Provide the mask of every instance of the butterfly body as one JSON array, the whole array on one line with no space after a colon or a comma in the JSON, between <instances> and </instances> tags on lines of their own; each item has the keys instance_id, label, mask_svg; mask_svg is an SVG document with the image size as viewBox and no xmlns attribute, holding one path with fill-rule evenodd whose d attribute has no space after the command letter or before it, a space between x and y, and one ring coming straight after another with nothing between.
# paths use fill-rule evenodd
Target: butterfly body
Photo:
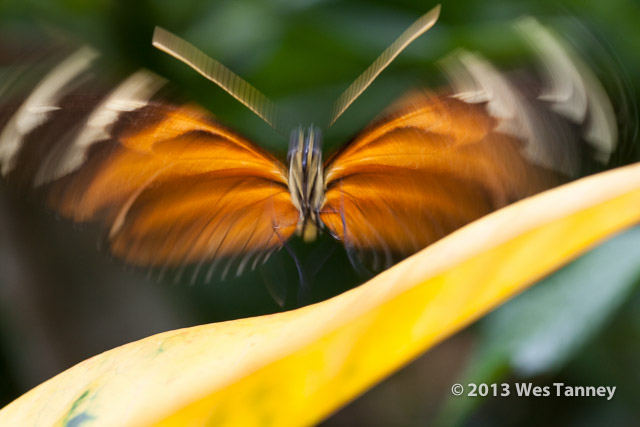
<instances>
[{"instance_id":1,"label":"butterfly body","mask_svg":"<svg viewBox=\"0 0 640 427\"><path fill-rule=\"evenodd\" d=\"M296 234L302 237L305 241L310 242L317 238L318 228L322 226L320 222L319 213L325 200L324 173L322 158L322 133L320 129L312 125L306 130L301 126L291 132L288 155L289 164L288 183L292 202L301 214L296 230Z\"/></svg>"}]
</instances>

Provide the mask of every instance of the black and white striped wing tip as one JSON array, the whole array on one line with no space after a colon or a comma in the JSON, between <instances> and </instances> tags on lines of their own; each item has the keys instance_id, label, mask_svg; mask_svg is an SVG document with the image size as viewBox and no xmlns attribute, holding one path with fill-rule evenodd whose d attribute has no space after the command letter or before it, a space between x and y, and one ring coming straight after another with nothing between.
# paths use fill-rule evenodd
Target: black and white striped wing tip
<instances>
[{"instance_id":1,"label":"black and white striped wing tip","mask_svg":"<svg viewBox=\"0 0 640 427\"><path fill-rule=\"evenodd\" d=\"M97 104L92 106L86 118L80 111L78 119L58 139L49 141L46 152L32 176L31 184L36 187L49 183L75 171L86 161L88 151L93 144L110 138L112 127L122 114L144 107L152 96L167 82L163 79L147 70L139 70L118 85ZM62 110L67 97L73 96L79 84L91 75L93 64L100 55L90 47L83 47L72 53L40 78L36 86L26 96L18 108L14 111L0 131L0 171L4 177L17 167L16 163L19 155L30 135L39 127L52 125L51 121L56 119L56 113ZM25 96L20 93L11 93L12 87L6 86L0 96L7 93L7 98Z\"/></svg>"},{"instance_id":2,"label":"black and white striped wing tip","mask_svg":"<svg viewBox=\"0 0 640 427\"><path fill-rule=\"evenodd\" d=\"M546 86L541 94L539 99L552 103L552 109L577 123L586 123L587 127L584 134L585 140L592 145L596 152L596 159L605 164L614 150L617 140L617 130L614 109L604 88L596 76L572 49L558 36L531 17L521 18L516 23L516 27L538 53L546 78Z\"/></svg>"},{"instance_id":3,"label":"black and white striped wing tip","mask_svg":"<svg viewBox=\"0 0 640 427\"><path fill-rule=\"evenodd\" d=\"M488 113L500 121L495 131L515 136L525 142L524 153L531 162L569 175L577 174L577 157L570 153L569 141L557 140L562 134L549 131L534 102L522 93L505 73L501 72L479 54L460 50L440 61L455 91L454 97L469 103L486 103ZM549 109L583 128L582 138L593 147L596 160L606 164L616 145L617 133L614 109L602 85L591 71L562 40L532 18L523 18L516 23L516 27L534 48L543 66L543 87L535 101L547 104Z\"/></svg>"},{"instance_id":4,"label":"black and white striped wing tip","mask_svg":"<svg viewBox=\"0 0 640 427\"><path fill-rule=\"evenodd\" d=\"M82 48L75 52L51 70L36 86L9 119L0 132L0 173L5 176L14 169L16 160L26 136L39 126L46 122L50 113L59 109L59 101L75 87L74 82L80 75L87 71L97 56L97 52L90 48ZM11 94L13 89L12 80L7 79L7 83L0 88L0 94L5 100L17 94ZM17 75L16 80L21 76Z\"/></svg>"}]
</instances>

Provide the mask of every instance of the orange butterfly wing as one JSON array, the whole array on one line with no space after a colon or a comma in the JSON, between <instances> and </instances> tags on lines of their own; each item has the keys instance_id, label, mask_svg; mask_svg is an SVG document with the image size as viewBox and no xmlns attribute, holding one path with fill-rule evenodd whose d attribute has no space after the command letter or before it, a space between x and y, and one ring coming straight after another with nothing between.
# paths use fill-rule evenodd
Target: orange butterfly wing
<instances>
[{"instance_id":1,"label":"orange butterfly wing","mask_svg":"<svg viewBox=\"0 0 640 427\"><path fill-rule=\"evenodd\" d=\"M521 141L496 132L497 121L488 114L483 104L469 104L448 96L419 92L402 99L390 115L372 124L349 144L328 159L325 168L326 197L319 218L334 236L359 253L374 253L374 264L382 262L388 266L396 255L403 256L415 252L456 229L502 206L556 184L558 175L534 166L523 157Z\"/></svg>"},{"instance_id":2,"label":"orange butterfly wing","mask_svg":"<svg viewBox=\"0 0 640 427\"><path fill-rule=\"evenodd\" d=\"M53 183L48 194L48 204L63 215L79 222L99 220L107 226L111 251L128 262L142 266L162 265L172 267L198 263L226 261L225 275L233 259L238 260L237 271L253 267L282 245L294 233L299 214L291 201L286 180L286 169L280 161L246 140L209 119L204 112L194 106L174 107L163 104L150 104L128 118L124 124L114 126L115 147L111 141L95 144L86 162L75 172Z\"/></svg>"}]
</instances>

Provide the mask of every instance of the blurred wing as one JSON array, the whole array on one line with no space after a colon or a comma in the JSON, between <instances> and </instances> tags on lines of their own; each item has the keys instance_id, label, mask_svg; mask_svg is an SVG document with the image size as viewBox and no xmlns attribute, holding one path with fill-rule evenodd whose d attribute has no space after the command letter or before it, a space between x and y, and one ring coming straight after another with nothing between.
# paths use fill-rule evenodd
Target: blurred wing
<instances>
[{"instance_id":1,"label":"blurred wing","mask_svg":"<svg viewBox=\"0 0 640 427\"><path fill-rule=\"evenodd\" d=\"M417 93L406 99L398 112L372 125L343 150L329 160L326 169L326 198L319 217L333 235L361 254L372 253L374 267L390 264L397 255L402 256L415 252L456 229L498 208L556 183L556 174L542 170L528 163L522 154L520 141L494 131L498 122L486 113L484 106L468 104L453 98L425 93Z\"/></svg>"},{"instance_id":2,"label":"blurred wing","mask_svg":"<svg viewBox=\"0 0 640 427\"><path fill-rule=\"evenodd\" d=\"M467 54L459 56L452 80L458 91L450 94L414 93L399 102L386 117L372 124L348 145L328 160L325 169L326 198L320 213L320 220L334 236L376 268L391 264L397 257L411 254L460 227L496 209L560 183L563 178L575 174L579 165L584 144L580 145L579 126L592 122L586 112L577 124L553 112L553 106L518 88L487 62L474 55Z\"/></svg>"},{"instance_id":3,"label":"blurred wing","mask_svg":"<svg viewBox=\"0 0 640 427\"><path fill-rule=\"evenodd\" d=\"M224 276L232 267L239 273L256 265L282 246L295 230L299 214L291 201L286 180L286 169L277 159L210 119L207 114L196 106L178 106L150 100L164 82L145 70L135 74L106 96L82 99L72 93L71 82L81 81L90 58L80 55L52 70L19 106L6 114L0 136L0 162L3 174L11 180L43 189L50 208L77 222L99 222L108 228L108 240L111 251L128 262L140 266L176 267L208 264L211 272L219 265Z\"/></svg>"}]
</instances>

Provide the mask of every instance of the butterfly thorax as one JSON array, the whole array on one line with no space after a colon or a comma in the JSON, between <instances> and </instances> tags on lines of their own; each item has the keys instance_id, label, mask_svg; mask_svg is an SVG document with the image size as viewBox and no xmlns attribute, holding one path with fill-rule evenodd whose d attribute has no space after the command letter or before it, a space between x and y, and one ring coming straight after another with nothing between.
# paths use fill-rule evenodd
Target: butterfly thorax
<instances>
[{"instance_id":1,"label":"butterfly thorax","mask_svg":"<svg viewBox=\"0 0 640 427\"><path fill-rule=\"evenodd\" d=\"M289 167L289 188L293 203L300 213L300 216L296 232L300 236L306 241L313 241L317 237L319 221L318 213L324 201L324 185L322 155L322 135L319 128L311 126L305 131L301 126L291 132L288 155Z\"/></svg>"}]
</instances>

